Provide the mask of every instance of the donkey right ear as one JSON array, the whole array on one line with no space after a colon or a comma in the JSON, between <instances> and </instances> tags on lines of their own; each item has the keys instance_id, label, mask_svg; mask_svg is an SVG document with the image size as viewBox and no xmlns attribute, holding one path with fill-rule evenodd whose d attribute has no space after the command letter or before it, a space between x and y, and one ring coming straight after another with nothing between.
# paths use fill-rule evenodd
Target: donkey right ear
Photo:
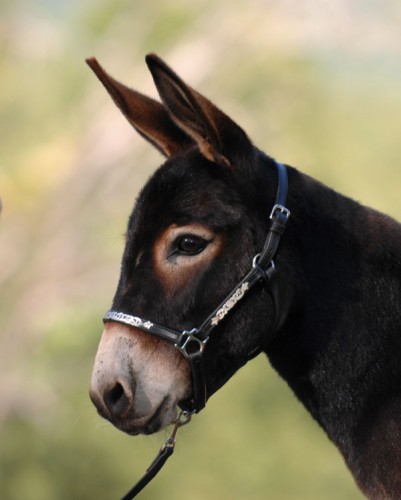
<instances>
[{"instance_id":1,"label":"donkey right ear","mask_svg":"<svg viewBox=\"0 0 401 500\"><path fill-rule=\"evenodd\" d=\"M243 129L205 97L185 83L166 63L155 54L147 54L146 61L162 101L179 127L183 129L195 142L198 146L200 151L207 159L230 167L236 164L241 164L243 160L247 161L254 151L253 146Z\"/></svg>"},{"instance_id":2,"label":"donkey right ear","mask_svg":"<svg viewBox=\"0 0 401 500\"><path fill-rule=\"evenodd\" d=\"M179 151L185 149L194 144L193 140L181 129L174 123L163 104L127 87L116 80L107 73L95 58L87 58L86 62L94 72L109 93L115 103L130 123L137 131L141 135L166 156L170 157Z\"/></svg>"}]
</instances>

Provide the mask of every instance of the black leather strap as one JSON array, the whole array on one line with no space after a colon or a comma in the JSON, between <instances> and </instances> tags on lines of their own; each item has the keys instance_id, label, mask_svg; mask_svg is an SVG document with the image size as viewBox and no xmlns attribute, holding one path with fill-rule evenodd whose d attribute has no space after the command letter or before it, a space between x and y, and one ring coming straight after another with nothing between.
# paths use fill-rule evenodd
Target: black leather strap
<instances>
[{"instance_id":1,"label":"black leather strap","mask_svg":"<svg viewBox=\"0 0 401 500\"><path fill-rule=\"evenodd\" d=\"M207 393L205 379L204 365L201 353L199 353L190 357L189 356L189 361L191 370L192 384L192 400L188 403L183 402L180 406L188 411L194 411L197 413L201 411L205 407L207 400Z\"/></svg>"},{"instance_id":2,"label":"black leather strap","mask_svg":"<svg viewBox=\"0 0 401 500\"><path fill-rule=\"evenodd\" d=\"M174 447L170 446L163 446L160 450L158 454L155 459L146 471L146 472L140 480L123 496L121 500L131 500L137 496L148 484L158 473L164 465L168 459L174 452Z\"/></svg>"},{"instance_id":3,"label":"black leather strap","mask_svg":"<svg viewBox=\"0 0 401 500\"><path fill-rule=\"evenodd\" d=\"M276 199L275 204L280 206L285 207L287 198L288 190L288 177L286 168L281 162L275 161L277 171L278 175L278 188L276 194Z\"/></svg>"}]
</instances>

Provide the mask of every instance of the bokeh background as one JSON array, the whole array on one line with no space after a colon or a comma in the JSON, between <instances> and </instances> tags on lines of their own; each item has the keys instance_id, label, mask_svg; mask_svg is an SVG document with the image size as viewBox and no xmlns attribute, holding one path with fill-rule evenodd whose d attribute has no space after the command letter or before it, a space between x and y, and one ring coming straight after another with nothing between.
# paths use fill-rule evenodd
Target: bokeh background
<instances>
[{"instance_id":1,"label":"bokeh background","mask_svg":"<svg viewBox=\"0 0 401 500\"><path fill-rule=\"evenodd\" d=\"M397 0L170 0L2 0L0 6L0 192L3 203L0 230L0 496L4 500L97 500L118 498L138 479L161 445L163 436L129 438L100 419L88 399L88 387L92 365L102 327L101 318L110 303L117 281L126 220L140 187L160 162L160 156L130 128L84 63L84 58L94 54L115 77L151 95L155 95L143 56L153 50L167 60L187 81L207 95L243 126L259 147L283 162L289 163L352 197L401 219L401 29L401 3ZM238 373L180 435L175 456L141 497L145 499L188 500L300 500L361 499L340 455L262 356Z\"/></svg>"}]
</instances>

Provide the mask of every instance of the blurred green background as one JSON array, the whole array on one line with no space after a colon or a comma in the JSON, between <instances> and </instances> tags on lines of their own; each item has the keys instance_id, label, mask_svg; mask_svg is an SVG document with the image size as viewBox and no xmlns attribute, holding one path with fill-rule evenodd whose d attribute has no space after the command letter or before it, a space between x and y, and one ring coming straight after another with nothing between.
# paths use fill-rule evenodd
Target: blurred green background
<instances>
[{"instance_id":1,"label":"blurred green background","mask_svg":"<svg viewBox=\"0 0 401 500\"><path fill-rule=\"evenodd\" d=\"M114 499L124 493L143 472L163 441L163 436L129 438L101 420L87 398L92 365L102 327L101 318L110 303L117 281L126 220L138 190L160 162L160 156L130 128L84 63L84 58L94 54L115 77L151 95L156 95L144 63L144 54L155 50L190 83L212 99L246 129L257 145L280 160L295 166L352 197L401 219L401 140L401 5L399 0L247 0L173 0L2 0L0 7L0 192L4 207L0 227L0 498L5 500ZM281 500L361 499L339 453L261 356L232 379L180 435L175 456L141 497L145 499L208 500L270 499Z\"/></svg>"}]
</instances>

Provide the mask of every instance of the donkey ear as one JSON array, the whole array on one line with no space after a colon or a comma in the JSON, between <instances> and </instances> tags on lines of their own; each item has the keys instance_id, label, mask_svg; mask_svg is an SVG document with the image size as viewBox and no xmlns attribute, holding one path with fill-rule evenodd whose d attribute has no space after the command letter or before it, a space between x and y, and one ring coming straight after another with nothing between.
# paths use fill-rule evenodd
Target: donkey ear
<instances>
[{"instance_id":1,"label":"donkey ear","mask_svg":"<svg viewBox=\"0 0 401 500\"><path fill-rule=\"evenodd\" d=\"M106 89L116 104L127 119L140 134L166 156L169 157L193 144L193 142L187 134L174 123L165 107L160 103L142 94L127 87L116 80L109 75L98 62L95 58L88 58L86 62L94 72Z\"/></svg>"},{"instance_id":2,"label":"donkey ear","mask_svg":"<svg viewBox=\"0 0 401 500\"><path fill-rule=\"evenodd\" d=\"M173 119L198 145L202 154L209 160L230 165L238 159L239 154L249 154L252 148L252 144L243 130L232 120L207 99L189 86L168 66L156 54L150 54L145 58L152 75L162 101L170 112Z\"/></svg>"}]
</instances>

